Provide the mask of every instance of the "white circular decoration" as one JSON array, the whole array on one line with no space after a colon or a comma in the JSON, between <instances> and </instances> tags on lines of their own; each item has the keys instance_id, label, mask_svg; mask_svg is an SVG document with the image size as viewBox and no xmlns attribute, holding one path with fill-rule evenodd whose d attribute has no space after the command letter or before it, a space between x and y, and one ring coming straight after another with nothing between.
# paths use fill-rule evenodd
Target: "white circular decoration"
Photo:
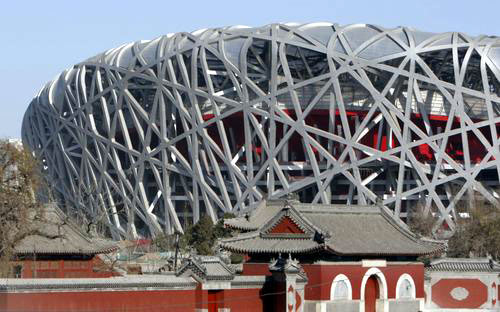
<instances>
[{"instance_id":1,"label":"white circular decoration","mask_svg":"<svg viewBox=\"0 0 500 312\"><path fill-rule=\"evenodd\" d=\"M455 287L450 293L453 299L460 301L465 300L469 295L469 291L466 289L462 287Z\"/></svg>"}]
</instances>

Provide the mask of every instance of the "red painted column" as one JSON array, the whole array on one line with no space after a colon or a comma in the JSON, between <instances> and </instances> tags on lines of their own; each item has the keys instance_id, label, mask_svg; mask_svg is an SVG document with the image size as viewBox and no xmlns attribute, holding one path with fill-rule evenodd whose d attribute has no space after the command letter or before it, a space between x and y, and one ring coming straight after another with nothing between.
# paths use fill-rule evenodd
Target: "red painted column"
<instances>
[{"instance_id":1,"label":"red painted column","mask_svg":"<svg viewBox=\"0 0 500 312\"><path fill-rule=\"evenodd\" d=\"M64 278L64 260L59 260L58 263L59 261L57 276L60 278Z\"/></svg>"}]
</instances>

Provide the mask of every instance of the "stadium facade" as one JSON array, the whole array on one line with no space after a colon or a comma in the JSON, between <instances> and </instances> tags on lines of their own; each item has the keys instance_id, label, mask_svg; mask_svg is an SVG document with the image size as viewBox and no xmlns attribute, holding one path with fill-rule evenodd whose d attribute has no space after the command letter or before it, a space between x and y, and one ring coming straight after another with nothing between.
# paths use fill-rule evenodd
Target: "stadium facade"
<instances>
[{"instance_id":1,"label":"stadium facade","mask_svg":"<svg viewBox=\"0 0 500 312\"><path fill-rule=\"evenodd\" d=\"M454 229L462 201L475 194L497 204L500 166L499 144L500 106L500 38L488 36L473 37L457 32L434 34L403 27L391 29L362 24L342 26L328 23L307 24L273 24L257 28L239 26L165 35L153 40L130 43L97 55L65 71L41 90L30 104L23 121L23 140L43 162L48 181L60 201L94 216L103 211L114 237L135 237L175 231L207 214L215 220L225 212L239 212L251 209L263 198L281 198L295 192L303 202L363 204L383 203L402 219L417 204L438 218L435 229Z\"/></svg>"}]
</instances>

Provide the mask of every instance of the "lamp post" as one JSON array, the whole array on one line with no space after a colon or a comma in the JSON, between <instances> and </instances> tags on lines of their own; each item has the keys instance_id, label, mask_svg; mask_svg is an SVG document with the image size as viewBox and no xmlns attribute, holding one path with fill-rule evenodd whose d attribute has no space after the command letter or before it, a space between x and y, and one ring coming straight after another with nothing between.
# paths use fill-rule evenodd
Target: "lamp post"
<instances>
[{"instance_id":1,"label":"lamp post","mask_svg":"<svg viewBox=\"0 0 500 312\"><path fill-rule=\"evenodd\" d=\"M177 270L177 262L179 247L179 234L180 234L176 229L175 234L175 248L174 265L174 272L178 271Z\"/></svg>"}]
</instances>

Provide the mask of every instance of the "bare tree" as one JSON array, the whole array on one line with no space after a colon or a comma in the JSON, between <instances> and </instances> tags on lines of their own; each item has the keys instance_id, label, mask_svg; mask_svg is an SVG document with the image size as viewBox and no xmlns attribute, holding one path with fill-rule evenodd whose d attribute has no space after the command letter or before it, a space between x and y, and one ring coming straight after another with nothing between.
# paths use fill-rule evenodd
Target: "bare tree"
<instances>
[{"instance_id":1,"label":"bare tree","mask_svg":"<svg viewBox=\"0 0 500 312\"><path fill-rule=\"evenodd\" d=\"M457 229L454 235L448 242L448 256L455 257L483 257L490 256L496 260L500 260L500 212L499 208L492 205L483 200L473 199L473 209L468 213L468 217L462 219L457 222Z\"/></svg>"},{"instance_id":2,"label":"bare tree","mask_svg":"<svg viewBox=\"0 0 500 312\"><path fill-rule=\"evenodd\" d=\"M36 200L35 195L42 185L42 181L40 173L40 168L34 157L27 151L5 141L0 141L0 276L10 276L12 272L9 262L14 256L15 246L26 237L32 235L38 235L51 238L56 238L44 232L40 226L40 222L44 220L44 206Z\"/></svg>"},{"instance_id":3,"label":"bare tree","mask_svg":"<svg viewBox=\"0 0 500 312\"><path fill-rule=\"evenodd\" d=\"M456 227L451 231L447 232L448 247L447 252L447 256L452 257L491 257L496 260L500 260L500 207L494 205L489 202L483 197L471 192L461 200L456 202L454 215ZM408 222L410 229L417 234L428 237L439 238L440 233L435 233L436 219L430 212L425 214L423 205L416 205L410 212Z\"/></svg>"}]
</instances>

